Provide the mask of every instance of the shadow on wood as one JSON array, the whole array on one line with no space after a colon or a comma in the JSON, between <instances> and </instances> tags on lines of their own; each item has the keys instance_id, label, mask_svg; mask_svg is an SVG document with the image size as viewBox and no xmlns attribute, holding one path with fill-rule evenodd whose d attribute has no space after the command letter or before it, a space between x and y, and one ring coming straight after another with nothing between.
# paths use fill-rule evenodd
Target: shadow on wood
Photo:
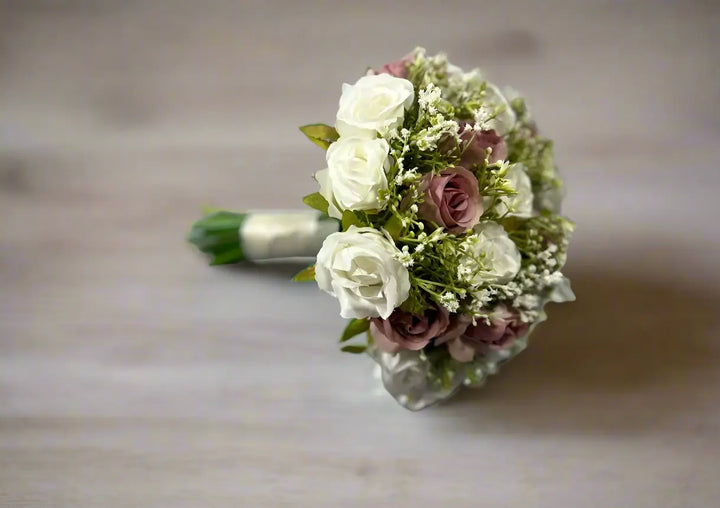
<instances>
[{"instance_id":1,"label":"shadow on wood","mask_svg":"<svg viewBox=\"0 0 720 508\"><path fill-rule=\"evenodd\" d=\"M482 431L598 432L639 431L664 425L698 425L700 414L714 412L716 406L711 385L718 383L717 369L720 359L720 347L711 340L720 325L720 294L686 288L620 273L609 273L599 266L597 272L571 274L578 301L571 305L549 306L549 321L541 325L532 336L530 347L513 361L503 366L501 375L490 378L483 389L466 390L437 410L457 426Z\"/></svg>"}]
</instances>

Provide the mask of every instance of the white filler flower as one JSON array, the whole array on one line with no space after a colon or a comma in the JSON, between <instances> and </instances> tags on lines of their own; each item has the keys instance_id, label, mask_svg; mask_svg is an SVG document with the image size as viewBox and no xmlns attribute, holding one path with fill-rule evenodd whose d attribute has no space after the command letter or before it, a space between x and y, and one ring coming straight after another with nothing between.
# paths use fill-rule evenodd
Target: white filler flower
<instances>
[{"instance_id":1,"label":"white filler flower","mask_svg":"<svg viewBox=\"0 0 720 508\"><path fill-rule=\"evenodd\" d=\"M408 270L396 258L399 250L379 231L373 228L352 226L345 232L333 233L326 238L317 256L315 277L319 287L339 300L341 308L341 316L345 318L389 317L393 310L407 299L410 287Z\"/></svg>"},{"instance_id":2,"label":"white filler flower","mask_svg":"<svg viewBox=\"0 0 720 508\"><path fill-rule=\"evenodd\" d=\"M506 213L512 216L522 217L526 218L532 216L533 212L533 199L532 184L530 178L524 165L517 163L509 166L508 170L505 177L516 192L516 194L511 196L503 196L496 206L497 213L502 216Z\"/></svg>"},{"instance_id":3,"label":"white filler flower","mask_svg":"<svg viewBox=\"0 0 720 508\"><path fill-rule=\"evenodd\" d=\"M342 138L331 144L326 153L328 168L317 172L315 177L320 186L320 193L329 203L328 214L335 218L342 218L342 210L377 210L382 208L378 192L388 188L386 172L389 166L389 145L384 139Z\"/></svg>"},{"instance_id":4,"label":"white filler flower","mask_svg":"<svg viewBox=\"0 0 720 508\"><path fill-rule=\"evenodd\" d=\"M412 83L405 79L392 76L388 74L373 75L361 77L354 85L343 84L337 117L336 127L341 136L351 136L376 137L378 133L385 135L399 127L404 119L405 109L412 105L414 98L414 91Z\"/></svg>"},{"instance_id":5,"label":"white filler flower","mask_svg":"<svg viewBox=\"0 0 720 508\"><path fill-rule=\"evenodd\" d=\"M483 129L494 129L499 136L504 136L514 127L516 120L516 116L506 98L498 88L490 82L486 82L485 99L485 103L481 108L480 113L493 117L483 123Z\"/></svg>"},{"instance_id":6,"label":"white filler flower","mask_svg":"<svg viewBox=\"0 0 720 508\"><path fill-rule=\"evenodd\" d=\"M468 239L465 249L467 254L460 263L473 269L472 282L476 284L504 284L512 280L520 270L521 264L521 256L515 244L501 225L492 221L488 221L479 223L474 229L475 234Z\"/></svg>"}]
</instances>

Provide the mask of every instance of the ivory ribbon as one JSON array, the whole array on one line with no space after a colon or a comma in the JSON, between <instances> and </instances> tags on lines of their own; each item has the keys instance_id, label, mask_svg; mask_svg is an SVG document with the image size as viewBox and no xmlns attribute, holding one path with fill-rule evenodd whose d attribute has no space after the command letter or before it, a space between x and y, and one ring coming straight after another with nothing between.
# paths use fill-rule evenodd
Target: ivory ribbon
<instances>
[{"instance_id":1,"label":"ivory ribbon","mask_svg":"<svg viewBox=\"0 0 720 508\"><path fill-rule=\"evenodd\" d=\"M322 218L319 211L301 211L250 212L239 229L239 236L242 249L246 259L250 261L258 261L283 258L302 257L314 258L320 249L325 238L329 235L339 230L339 223L336 219Z\"/></svg>"}]
</instances>

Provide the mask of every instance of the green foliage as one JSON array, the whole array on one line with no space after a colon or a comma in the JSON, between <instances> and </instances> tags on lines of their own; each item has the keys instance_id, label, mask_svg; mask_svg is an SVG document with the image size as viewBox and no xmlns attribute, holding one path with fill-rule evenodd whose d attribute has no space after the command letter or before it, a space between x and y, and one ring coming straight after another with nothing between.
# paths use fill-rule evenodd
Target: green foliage
<instances>
[{"instance_id":1,"label":"green foliage","mask_svg":"<svg viewBox=\"0 0 720 508\"><path fill-rule=\"evenodd\" d=\"M537 256L551 245L556 247L552 257L556 260L557 265L563 265L570 237L574 229L574 224L566 218L556 215L546 214L524 219L511 219L502 223L508 231L509 237L515 242L523 256L523 265L528 266L532 264L538 265ZM543 264L548 261L544 259Z\"/></svg>"},{"instance_id":2,"label":"green foliage","mask_svg":"<svg viewBox=\"0 0 720 508\"><path fill-rule=\"evenodd\" d=\"M367 348L367 346L361 345L346 345L341 348L341 351L344 352L354 354L361 354L365 352Z\"/></svg>"},{"instance_id":3,"label":"green foliage","mask_svg":"<svg viewBox=\"0 0 720 508\"><path fill-rule=\"evenodd\" d=\"M344 343L364 333L365 335L365 344L357 344L345 345L341 347L341 351L354 354L364 353L373 340L369 332L370 319L350 319L339 340L340 343Z\"/></svg>"},{"instance_id":4,"label":"green foliage","mask_svg":"<svg viewBox=\"0 0 720 508\"><path fill-rule=\"evenodd\" d=\"M400 306L401 310L416 315L423 315L424 313L430 306L423 292L419 288L417 284L413 284L410 289L409 296Z\"/></svg>"},{"instance_id":5,"label":"green foliage","mask_svg":"<svg viewBox=\"0 0 720 508\"><path fill-rule=\"evenodd\" d=\"M347 341L367 331L370 323L368 319L351 319L348 323L341 336L338 342L342 343Z\"/></svg>"},{"instance_id":6,"label":"green foliage","mask_svg":"<svg viewBox=\"0 0 720 508\"><path fill-rule=\"evenodd\" d=\"M403 229L402 221L398 215L392 215L385 223L383 227L394 240L398 240L399 239Z\"/></svg>"},{"instance_id":7,"label":"green foliage","mask_svg":"<svg viewBox=\"0 0 720 508\"><path fill-rule=\"evenodd\" d=\"M210 265L218 265L236 263L245 260L239 236L239 229L247 214L220 210L212 213L194 223L188 235L187 240L201 251L211 257Z\"/></svg>"},{"instance_id":8,"label":"green foliage","mask_svg":"<svg viewBox=\"0 0 720 508\"><path fill-rule=\"evenodd\" d=\"M334 127L321 123L317 124L311 124L303 126L299 128L311 141L325 150L335 141L339 138L339 134Z\"/></svg>"},{"instance_id":9,"label":"green foliage","mask_svg":"<svg viewBox=\"0 0 720 508\"><path fill-rule=\"evenodd\" d=\"M418 49L415 50L415 58L412 63L408 66L408 75L407 79L411 82L416 90L426 87L431 84L444 88L449 84L449 76L447 68L447 60L444 54L438 55L434 57L426 57L424 50Z\"/></svg>"},{"instance_id":10,"label":"green foliage","mask_svg":"<svg viewBox=\"0 0 720 508\"><path fill-rule=\"evenodd\" d=\"M295 275L292 280L298 282L307 282L315 280L315 264L314 264L307 267Z\"/></svg>"},{"instance_id":11,"label":"green foliage","mask_svg":"<svg viewBox=\"0 0 720 508\"><path fill-rule=\"evenodd\" d=\"M316 192L305 196L302 200L306 205L323 213L327 214L329 206L329 204L325 198L318 192Z\"/></svg>"},{"instance_id":12,"label":"green foliage","mask_svg":"<svg viewBox=\"0 0 720 508\"><path fill-rule=\"evenodd\" d=\"M361 213L349 210L343 210L341 222L342 224L342 230L344 231L348 230L351 226L362 227L367 226L368 222L363 220Z\"/></svg>"},{"instance_id":13,"label":"green foliage","mask_svg":"<svg viewBox=\"0 0 720 508\"><path fill-rule=\"evenodd\" d=\"M510 103L511 108L515 114L517 120L521 125L525 124L526 125L530 122L529 115L529 111L523 98L519 97L513 99Z\"/></svg>"},{"instance_id":14,"label":"green foliage","mask_svg":"<svg viewBox=\"0 0 720 508\"><path fill-rule=\"evenodd\" d=\"M447 350L445 346L436 347L431 345L424 350L425 359L428 363L428 376L431 382L440 386L445 390L450 389L452 381L457 371L466 368L463 364L455 360L447 354Z\"/></svg>"},{"instance_id":15,"label":"green foliage","mask_svg":"<svg viewBox=\"0 0 720 508\"><path fill-rule=\"evenodd\" d=\"M524 164L527 168L532 185L533 192L536 197L544 192L562 189L562 184L554 158L554 147L552 141L536 134L534 125L530 123L521 123L516 130L507 137L508 157L509 162L514 163L518 162Z\"/></svg>"}]
</instances>

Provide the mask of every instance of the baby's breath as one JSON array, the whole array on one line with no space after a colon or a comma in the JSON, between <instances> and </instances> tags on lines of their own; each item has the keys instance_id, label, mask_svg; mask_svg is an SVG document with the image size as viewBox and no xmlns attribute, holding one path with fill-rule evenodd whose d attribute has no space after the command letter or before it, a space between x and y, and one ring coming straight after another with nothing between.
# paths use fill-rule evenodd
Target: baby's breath
<instances>
[{"instance_id":1,"label":"baby's breath","mask_svg":"<svg viewBox=\"0 0 720 508\"><path fill-rule=\"evenodd\" d=\"M459 303L456 295L450 292L446 292L441 295L439 303L444 307L450 312L452 313L456 312L459 308Z\"/></svg>"}]
</instances>

